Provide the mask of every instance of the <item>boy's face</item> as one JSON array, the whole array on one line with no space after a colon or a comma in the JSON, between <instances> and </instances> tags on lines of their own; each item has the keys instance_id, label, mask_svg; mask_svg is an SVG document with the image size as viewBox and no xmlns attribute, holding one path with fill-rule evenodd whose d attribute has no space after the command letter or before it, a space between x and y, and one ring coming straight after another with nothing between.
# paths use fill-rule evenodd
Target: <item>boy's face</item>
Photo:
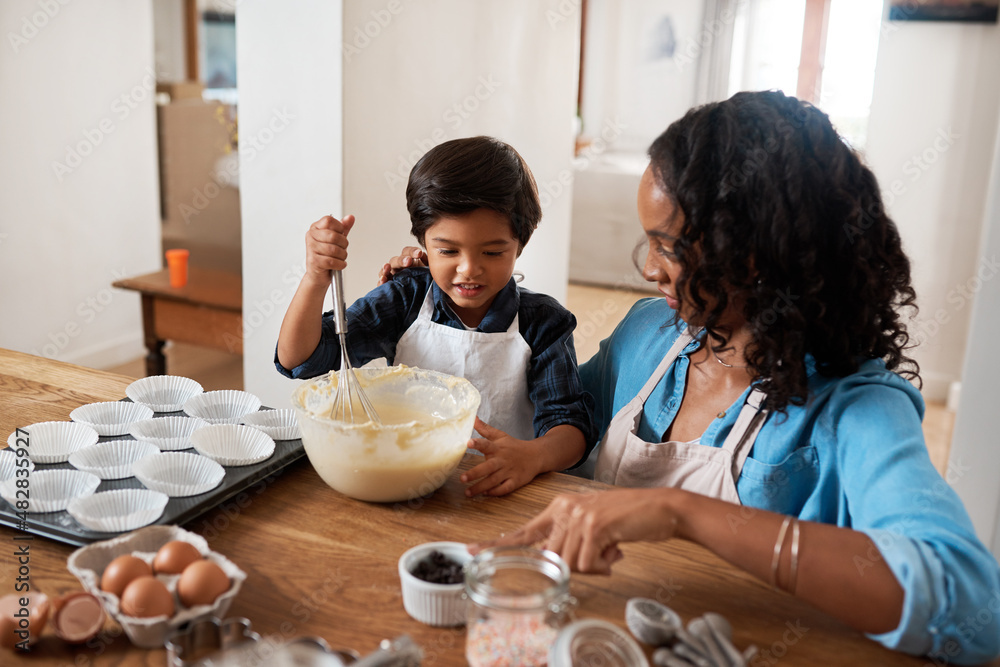
<instances>
[{"instance_id":1,"label":"boy's face","mask_svg":"<svg viewBox=\"0 0 1000 667\"><path fill-rule=\"evenodd\" d=\"M519 243L514 236L511 223L505 216L489 209L478 209L469 213L450 217L442 217L425 231L424 239L430 272L436 284L447 295L455 312L467 326L477 326L488 311L496 295L509 282L519 250Z\"/></svg>"}]
</instances>

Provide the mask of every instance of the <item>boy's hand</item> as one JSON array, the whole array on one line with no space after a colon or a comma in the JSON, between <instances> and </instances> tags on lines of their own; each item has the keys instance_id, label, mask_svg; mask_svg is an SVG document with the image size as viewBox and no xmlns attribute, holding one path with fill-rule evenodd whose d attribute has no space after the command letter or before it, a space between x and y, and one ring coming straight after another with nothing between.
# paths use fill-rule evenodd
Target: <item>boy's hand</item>
<instances>
[{"instance_id":1,"label":"boy's hand","mask_svg":"<svg viewBox=\"0 0 1000 667\"><path fill-rule=\"evenodd\" d=\"M341 221L329 216L325 216L311 225L306 235L306 275L315 283L328 286L331 280L333 270L343 270L346 266L348 240L347 236L356 221L354 215L347 215Z\"/></svg>"},{"instance_id":2,"label":"boy's hand","mask_svg":"<svg viewBox=\"0 0 1000 667\"><path fill-rule=\"evenodd\" d=\"M492 496L498 496L508 494L532 481L540 473L537 450L532 442L517 439L484 423L477 416L474 428L484 437L470 439L469 448L478 450L485 455L486 460L460 476L463 483L476 482L464 492L470 497L483 493Z\"/></svg>"},{"instance_id":3,"label":"boy's hand","mask_svg":"<svg viewBox=\"0 0 1000 667\"><path fill-rule=\"evenodd\" d=\"M399 256L391 258L389 262L383 265L379 272L377 285L381 285L391 280L394 275L399 271L405 268L423 267L427 266L427 256L425 251L418 247L407 246L403 248Z\"/></svg>"}]
</instances>

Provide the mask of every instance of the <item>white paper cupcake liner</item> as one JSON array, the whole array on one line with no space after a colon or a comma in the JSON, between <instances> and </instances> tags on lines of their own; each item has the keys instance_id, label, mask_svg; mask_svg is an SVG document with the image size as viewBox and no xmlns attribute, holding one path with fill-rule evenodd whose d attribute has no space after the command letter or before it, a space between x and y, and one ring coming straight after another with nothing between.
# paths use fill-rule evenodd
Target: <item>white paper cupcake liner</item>
<instances>
[{"instance_id":1,"label":"white paper cupcake liner","mask_svg":"<svg viewBox=\"0 0 1000 667\"><path fill-rule=\"evenodd\" d=\"M225 470L219 463L198 454L179 452L165 452L148 456L133 464L133 473L146 488L164 493L172 497L192 496L207 492L220 484L225 474Z\"/></svg>"},{"instance_id":2,"label":"white paper cupcake liner","mask_svg":"<svg viewBox=\"0 0 1000 667\"><path fill-rule=\"evenodd\" d=\"M151 454L158 453L159 449L152 443L130 440L111 440L90 446L71 454L68 460L73 467L83 471L92 473L105 480L128 478L132 476L132 465L137 461Z\"/></svg>"},{"instance_id":3,"label":"white paper cupcake liner","mask_svg":"<svg viewBox=\"0 0 1000 667\"><path fill-rule=\"evenodd\" d=\"M0 482L9 479L15 478L18 470L25 470L29 473L34 470L34 462L28 457L19 457L16 452L16 448L0 450ZM18 462L22 458L26 463ZM22 478L26 475L22 474Z\"/></svg>"},{"instance_id":4,"label":"white paper cupcake liner","mask_svg":"<svg viewBox=\"0 0 1000 667\"><path fill-rule=\"evenodd\" d=\"M81 406L71 411L70 417L73 421L91 426L101 436L116 436L128 434L130 424L142 420L151 418L154 414L152 409L142 404L119 401L109 401L93 403Z\"/></svg>"},{"instance_id":5,"label":"white paper cupcake liner","mask_svg":"<svg viewBox=\"0 0 1000 667\"><path fill-rule=\"evenodd\" d=\"M72 499L66 510L78 523L91 530L103 532L120 532L129 531L149 524L155 521L161 516L169 498L166 494L156 491L144 489L128 488L107 491Z\"/></svg>"},{"instance_id":6,"label":"white paper cupcake liner","mask_svg":"<svg viewBox=\"0 0 1000 667\"><path fill-rule=\"evenodd\" d=\"M65 462L73 452L98 442L99 436L96 430L85 424L66 421L51 421L38 423L19 429L23 432L28 431L28 445L23 448L34 463L44 464ZM18 431L14 430L7 439L8 445L13 451L19 449L18 441Z\"/></svg>"},{"instance_id":7,"label":"white paper cupcake liner","mask_svg":"<svg viewBox=\"0 0 1000 667\"><path fill-rule=\"evenodd\" d=\"M238 424L241 418L246 414L257 411L261 406L261 400L256 396L247 392L236 390L215 390L193 396L185 402L183 409L186 414L203 419L210 423L227 423Z\"/></svg>"},{"instance_id":8,"label":"white paper cupcake liner","mask_svg":"<svg viewBox=\"0 0 1000 667\"><path fill-rule=\"evenodd\" d=\"M146 527L112 539L93 543L75 550L68 558L67 567L85 589L100 599L107 613L119 623L132 643L141 648L162 648L167 636L185 624L212 616L223 618L246 578L246 573L223 555L210 550L206 541L202 536L175 526L154 525ZM188 541L209 559L219 565L230 579L230 588L219 596L212 605L200 605L190 608L180 607L172 617L137 618L124 615L120 610L118 597L100 589L100 579L105 568L118 555L133 554L150 564L160 547L172 540ZM174 592L178 577L174 576L165 581L169 591Z\"/></svg>"},{"instance_id":9,"label":"white paper cupcake liner","mask_svg":"<svg viewBox=\"0 0 1000 667\"><path fill-rule=\"evenodd\" d=\"M204 392L203 387L194 380L183 376L161 375L140 378L126 387L126 396L134 402L145 405L156 412L171 412L180 411L187 400L193 396Z\"/></svg>"},{"instance_id":10,"label":"white paper cupcake liner","mask_svg":"<svg viewBox=\"0 0 1000 667\"><path fill-rule=\"evenodd\" d=\"M285 409L261 410L243 416L242 423L260 430L275 440L287 440L298 439L302 436L294 409L287 408Z\"/></svg>"},{"instance_id":11,"label":"white paper cupcake liner","mask_svg":"<svg viewBox=\"0 0 1000 667\"><path fill-rule=\"evenodd\" d=\"M275 449L275 442L271 437L259 430L244 425L228 424L214 424L201 429L192 434L191 440L194 447L198 452L224 466L244 466L263 461L272 456Z\"/></svg>"},{"instance_id":12,"label":"white paper cupcake liner","mask_svg":"<svg viewBox=\"0 0 1000 667\"><path fill-rule=\"evenodd\" d=\"M192 448L191 436L197 429L207 426L208 422L199 418L183 416L168 416L164 417L148 419L136 422L130 426L129 433L138 440L151 443L163 451L171 451Z\"/></svg>"},{"instance_id":13,"label":"white paper cupcake liner","mask_svg":"<svg viewBox=\"0 0 1000 667\"><path fill-rule=\"evenodd\" d=\"M65 510L72 499L93 494L102 481L95 475L77 470L59 469L57 470L35 471L27 478L27 487L18 487L17 482L24 478L10 479L0 483L0 495L16 509L34 513L44 513ZM18 490L27 492L28 499L18 496ZM28 504L27 508L18 507L18 503L26 500Z\"/></svg>"}]
</instances>

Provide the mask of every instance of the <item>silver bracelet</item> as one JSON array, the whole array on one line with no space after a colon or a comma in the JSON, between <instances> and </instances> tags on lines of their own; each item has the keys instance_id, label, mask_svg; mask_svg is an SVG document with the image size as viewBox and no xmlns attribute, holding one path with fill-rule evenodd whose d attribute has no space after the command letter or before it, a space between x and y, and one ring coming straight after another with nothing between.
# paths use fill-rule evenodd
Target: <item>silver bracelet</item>
<instances>
[{"instance_id":1,"label":"silver bracelet","mask_svg":"<svg viewBox=\"0 0 1000 667\"><path fill-rule=\"evenodd\" d=\"M770 582L772 586L777 586L777 573L786 533L789 525L792 520L792 516L786 516L781 526L774 546L771 567L771 571Z\"/></svg>"},{"instance_id":2,"label":"silver bracelet","mask_svg":"<svg viewBox=\"0 0 1000 667\"><path fill-rule=\"evenodd\" d=\"M800 534L800 521L794 519L792 534L791 557L788 592L795 596L797 585L797 575L799 554Z\"/></svg>"}]
</instances>

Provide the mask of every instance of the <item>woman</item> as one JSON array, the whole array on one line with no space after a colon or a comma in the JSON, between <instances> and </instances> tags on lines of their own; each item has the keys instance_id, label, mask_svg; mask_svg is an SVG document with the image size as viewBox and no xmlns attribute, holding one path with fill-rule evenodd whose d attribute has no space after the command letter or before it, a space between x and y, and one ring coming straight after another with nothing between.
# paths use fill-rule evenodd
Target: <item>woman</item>
<instances>
[{"instance_id":1,"label":"woman","mask_svg":"<svg viewBox=\"0 0 1000 667\"><path fill-rule=\"evenodd\" d=\"M596 398L598 428L605 434L597 453L597 478L629 489L560 498L514 534L469 548L538 543L561 554L575 571L608 573L626 541L686 539L702 545L735 565L807 601L894 649L962 664L980 663L1000 654L1000 567L976 537L961 502L931 465L920 428L924 401L908 379L918 379L916 365L906 354L908 337L899 312L915 305L909 266L894 223L885 215L875 177L839 137L823 112L777 92L739 93L729 100L694 109L653 142L638 194L638 214L650 246L642 273L665 297L639 301L580 372L585 386Z\"/></svg>"}]
</instances>

